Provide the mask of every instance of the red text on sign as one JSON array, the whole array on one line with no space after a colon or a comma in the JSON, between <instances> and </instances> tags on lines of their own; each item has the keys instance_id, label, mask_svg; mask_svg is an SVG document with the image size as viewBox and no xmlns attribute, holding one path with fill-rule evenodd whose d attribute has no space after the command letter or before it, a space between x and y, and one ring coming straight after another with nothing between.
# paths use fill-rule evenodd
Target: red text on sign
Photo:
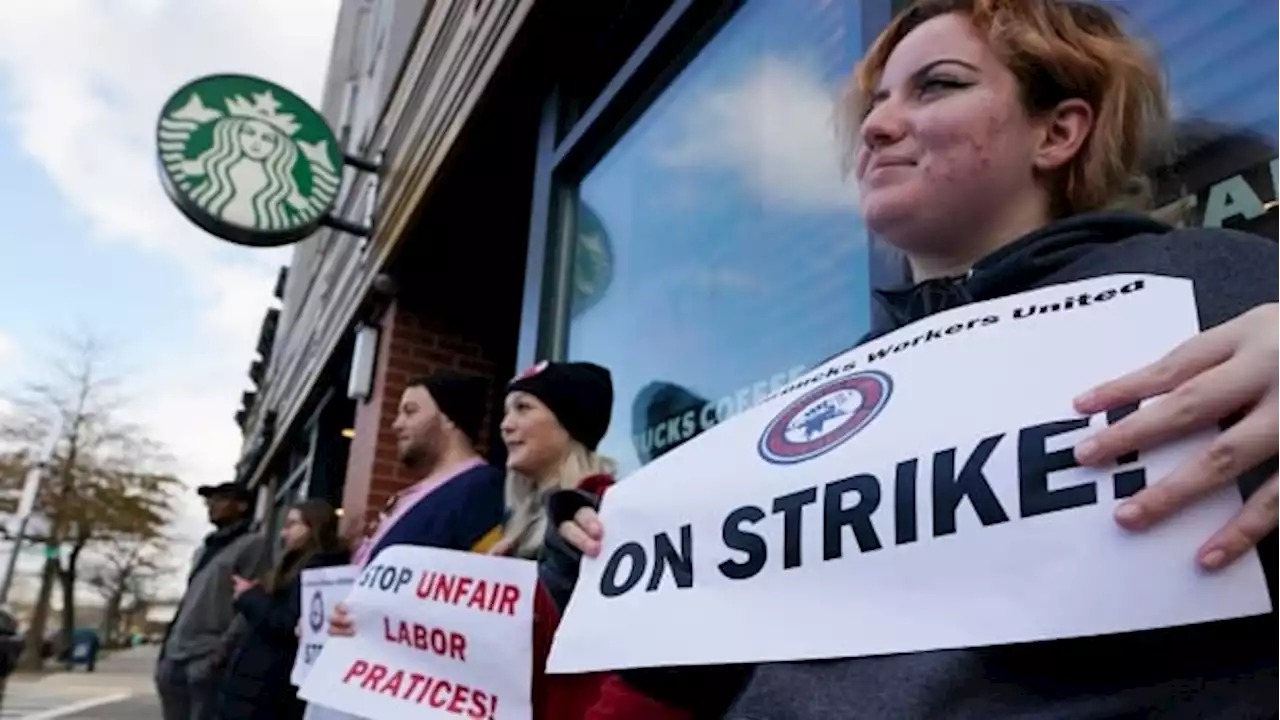
<instances>
[{"instance_id":1,"label":"red text on sign","mask_svg":"<svg viewBox=\"0 0 1280 720\"><path fill-rule=\"evenodd\" d=\"M357 684L362 689L381 695L389 695L405 701L424 705L460 716L480 720L497 720L498 697L490 693L447 680L428 676L415 672L392 668L384 664L362 660L355 660L344 675L342 680L346 684Z\"/></svg>"},{"instance_id":2,"label":"red text on sign","mask_svg":"<svg viewBox=\"0 0 1280 720\"><path fill-rule=\"evenodd\" d=\"M389 642L409 646L418 649L465 662L466 638L462 633L443 630L439 628L430 628L420 624L401 620L394 621L384 615L384 637Z\"/></svg>"},{"instance_id":3,"label":"red text on sign","mask_svg":"<svg viewBox=\"0 0 1280 720\"><path fill-rule=\"evenodd\" d=\"M428 571L424 571L417 586L417 596L421 599L460 606L481 611L514 616L516 604L520 597L520 590L518 586L460 575Z\"/></svg>"}]
</instances>

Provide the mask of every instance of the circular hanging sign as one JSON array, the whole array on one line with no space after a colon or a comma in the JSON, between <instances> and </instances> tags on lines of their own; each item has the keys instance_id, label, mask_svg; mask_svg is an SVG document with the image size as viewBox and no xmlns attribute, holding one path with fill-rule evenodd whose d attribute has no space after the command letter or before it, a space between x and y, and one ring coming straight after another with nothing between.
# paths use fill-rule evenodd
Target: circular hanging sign
<instances>
[{"instance_id":1,"label":"circular hanging sign","mask_svg":"<svg viewBox=\"0 0 1280 720\"><path fill-rule=\"evenodd\" d=\"M611 282L614 270L614 255L609 236L599 215L584 201L579 200L576 233L576 244L573 257L573 295L570 306L572 315L579 316L595 305L603 295Z\"/></svg>"},{"instance_id":2,"label":"circular hanging sign","mask_svg":"<svg viewBox=\"0 0 1280 720\"><path fill-rule=\"evenodd\" d=\"M292 92L265 80L245 75L212 75L187 83L168 99L157 122L156 143L162 183L168 196L189 220L214 235L234 243L259 247L273 247L299 241L315 231L336 202L344 161L336 138L322 116Z\"/></svg>"}]
</instances>

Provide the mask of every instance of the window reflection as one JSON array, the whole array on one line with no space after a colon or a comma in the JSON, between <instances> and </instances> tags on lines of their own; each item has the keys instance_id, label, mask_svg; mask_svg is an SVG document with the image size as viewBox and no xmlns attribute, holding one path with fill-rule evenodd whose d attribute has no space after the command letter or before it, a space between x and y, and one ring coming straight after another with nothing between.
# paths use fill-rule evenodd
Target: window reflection
<instances>
[{"instance_id":1,"label":"window reflection","mask_svg":"<svg viewBox=\"0 0 1280 720\"><path fill-rule=\"evenodd\" d=\"M1158 216L1175 224L1230 228L1276 238L1277 158L1277 130L1280 123L1280 67L1276 64L1280 10L1276 3L1247 0L1222 0L1210 3L1197 0L1112 0L1108 3L1119 9L1130 30L1151 43L1164 65L1176 119L1172 151L1154 159L1150 170Z\"/></svg>"},{"instance_id":2,"label":"window reflection","mask_svg":"<svg viewBox=\"0 0 1280 720\"><path fill-rule=\"evenodd\" d=\"M1158 217L1166 221L1181 226L1221 227L1253 233L1277 239L1277 149L1272 138L1248 129L1198 120L1179 122L1175 130L1175 154L1169 162L1152 169Z\"/></svg>"},{"instance_id":3,"label":"window reflection","mask_svg":"<svg viewBox=\"0 0 1280 720\"><path fill-rule=\"evenodd\" d=\"M749 0L580 184L567 355L603 363L614 371L617 401L610 433L602 445L626 474L755 403L814 363L850 345L866 331L869 318L869 285L906 279L900 258L868 238L856 210L856 192L842 177L833 120L834 99L875 28L859 27L864 3L856 0ZM1134 32L1150 40L1165 62L1178 123L1174 151L1152 156L1148 202L1173 223L1235 228L1276 238L1277 5L1249 0L1112 0Z\"/></svg>"},{"instance_id":4,"label":"window reflection","mask_svg":"<svg viewBox=\"0 0 1280 720\"><path fill-rule=\"evenodd\" d=\"M755 403L817 361L855 342L867 330L869 242L856 212L856 194L842 176L834 127L834 101L860 51L859 3L816 0L752 0L740 10L581 183L567 354L607 365L614 371L617 399L611 432L601 447L628 472Z\"/></svg>"}]
</instances>

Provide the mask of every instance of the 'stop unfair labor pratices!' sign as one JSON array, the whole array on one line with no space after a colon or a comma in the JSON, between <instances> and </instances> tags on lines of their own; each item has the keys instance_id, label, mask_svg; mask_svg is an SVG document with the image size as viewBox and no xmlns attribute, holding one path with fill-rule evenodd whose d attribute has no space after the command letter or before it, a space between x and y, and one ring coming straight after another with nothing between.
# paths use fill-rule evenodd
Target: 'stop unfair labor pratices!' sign
<instances>
[{"instance_id":1,"label":"'stop unfair labor pratices!' sign","mask_svg":"<svg viewBox=\"0 0 1280 720\"><path fill-rule=\"evenodd\" d=\"M1208 441L1209 434L1126 457L1109 469L1083 469L1074 462L1073 445L1137 408L1125 407L1094 418L1075 415L1071 399L1088 388L1154 361L1199 331L1191 281L1124 274L1057 286L946 311L844 353L803 376L770 399L653 462L610 491L603 504L604 546L599 559L586 561L556 638L549 666L554 673L635 667L852 657L1113 633L1266 613L1271 605L1256 554L1212 575L1197 570L1195 550L1240 508L1236 489L1225 489L1148 532L1127 535L1112 519L1118 501L1159 480Z\"/></svg>"},{"instance_id":2,"label":"'stop unfair labor pratices!' sign","mask_svg":"<svg viewBox=\"0 0 1280 720\"><path fill-rule=\"evenodd\" d=\"M346 602L356 629L355 637L330 637L298 693L306 701L373 720L398 720L405 717L519 720L531 718L532 636L533 593L536 586L536 564L531 561L424 547L392 546L382 551L363 568Z\"/></svg>"},{"instance_id":3,"label":"'stop unfair labor pratices!' sign","mask_svg":"<svg viewBox=\"0 0 1280 720\"><path fill-rule=\"evenodd\" d=\"M299 648L291 674L292 685L300 686L313 665L317 661L328 638L328 623L334 605L344 600L349 593L359 570L357 566L336 566L307 569L302 572L300 578L300 599Z\"/></svg>"}]
</instances>

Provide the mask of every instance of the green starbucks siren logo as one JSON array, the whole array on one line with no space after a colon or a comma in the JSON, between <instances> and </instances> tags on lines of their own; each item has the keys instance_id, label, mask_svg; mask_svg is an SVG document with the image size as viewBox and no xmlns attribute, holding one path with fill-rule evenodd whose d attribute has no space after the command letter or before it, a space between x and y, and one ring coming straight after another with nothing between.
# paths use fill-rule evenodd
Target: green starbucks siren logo
<instances>
[{"instance_id":1,"label":"green starbucks siren logo","mask_svg":"<svg viewBox=\"0 0 1280 720\"><path fill-rule=\"evenodd\" d=\"M295 242L313 233L334 205L341 179L343 159L335 137L322 116L290 91L263 80L243 75L213 75L190 82L175 93L164 106L158 123L157 140L162 180L167 194L190 220L214 235L236 243L257 246L276 246Z\"/></svg>"}]
</instances>

